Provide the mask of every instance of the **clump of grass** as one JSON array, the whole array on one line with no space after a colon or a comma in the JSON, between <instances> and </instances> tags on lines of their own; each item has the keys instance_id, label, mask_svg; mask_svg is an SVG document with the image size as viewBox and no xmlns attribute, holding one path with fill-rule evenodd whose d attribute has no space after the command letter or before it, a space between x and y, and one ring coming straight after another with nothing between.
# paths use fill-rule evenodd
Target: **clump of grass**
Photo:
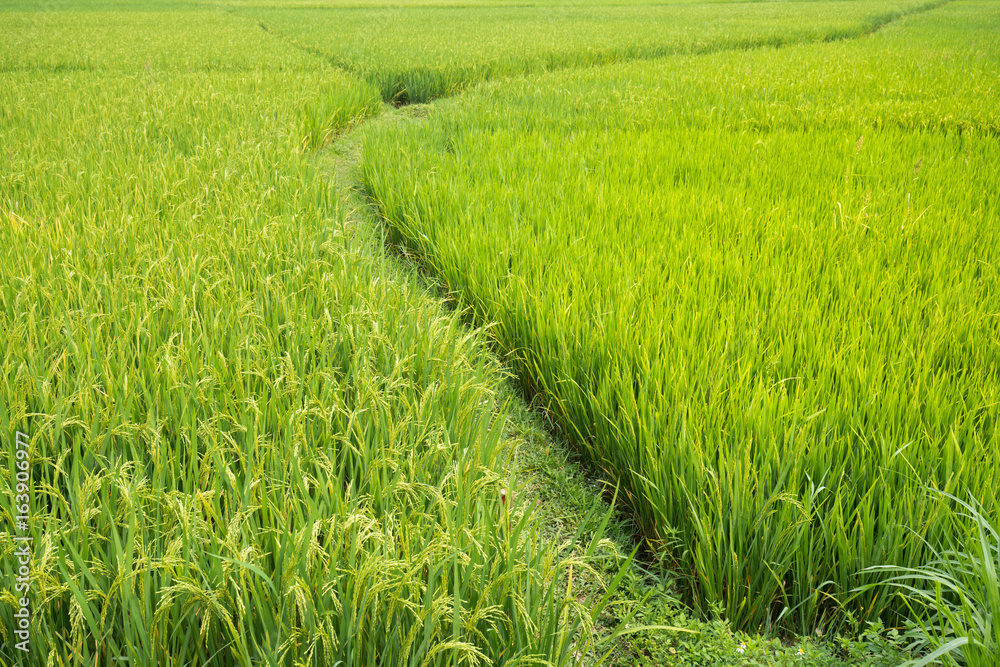
<instances>
[{"instance_id":1,"label":"clump of grass","mask_svg":"<svg viewBox=\"0 0 1000 667\"><path fill-rule=\"evenodd\" d=\"M938 662L948 665L966 665L970 667L983 667L995 665L1000 661L1000 580L997 573L1000 568L1000 535L997 528L996 511L985 508L974 499L963 501L949 494L937 492L943 499L953 502L959 508L954 517L954 524L945 542L948 547L940 550L932 547L933 558L926 564L916 568L901 568L894 566L880 566L871 569L891 576L881 585L895 589L914 611L916 646L925 653L924 657L907 662L907 667L920 667Z\"/></svg>"}]
</instances>

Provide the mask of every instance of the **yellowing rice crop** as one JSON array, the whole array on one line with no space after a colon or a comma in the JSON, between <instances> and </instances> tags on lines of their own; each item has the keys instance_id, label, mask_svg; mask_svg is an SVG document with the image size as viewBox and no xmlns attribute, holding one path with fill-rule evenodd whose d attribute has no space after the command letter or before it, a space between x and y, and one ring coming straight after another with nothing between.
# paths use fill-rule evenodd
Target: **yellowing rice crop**
<instances>
[{"instance_id":1,"label":"yellowing rice crop","mask_svg":"<svg viewBox=\"0 0 1000 667\"><path fill-rule=\"evenodd\" d=\"M93 70L49 63L3 71L0 86L0 347L0 429L7 443L23 430L30 444L30 520L26 528L14 528L17 459L13 444L0 458L0 487L10 500L0 550L11 572L19 568L18 537L31 537L30 653L16 649L20 595L5 587L0 613L3 664L228 664L487 664L546 658L565 664L576 629L601 612L556 597L567 566L564 546L544 543L514 497L501 504L511 446L503 437L507 411L496 399L501 375L474 335L375 250L370 233L349 226L329 173L312 153L340 129L382 109L372 86L291 50L287 63L272 53L252 67L188 68L112 54Z\"/></svg>"}]
</instances>

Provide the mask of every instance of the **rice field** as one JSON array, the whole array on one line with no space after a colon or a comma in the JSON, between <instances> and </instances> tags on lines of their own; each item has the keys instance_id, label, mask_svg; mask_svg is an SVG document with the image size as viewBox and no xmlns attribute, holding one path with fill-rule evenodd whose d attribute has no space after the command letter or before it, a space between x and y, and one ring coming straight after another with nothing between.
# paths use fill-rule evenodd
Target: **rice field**
<instances>
[{"instance_id":1,"label":"rice field","mask_svg":"<svg viewBox=\"0 0 1000 667\"><path fill-rule=\"evenodd\" d=\"M363 179L401 243L412 247L479 321L490 322L527 393L539 396L603 469L623 484L648 542L690 579L690 601L706 611L718 604L737 626L757 629L785 623L803 633L826 628L845 611L866 620L905 610L881 588L852 592L873 581L872 566L916 567L940 540L949 509L927 487L963 497L973 493L996 515L1000 368L1000 295L998 291L1000 156L999 12L992 3L957 2L894 24L865 39L673 58L490 84L441 105L424 125L373 136L366 145Z\"/></svg>"},{"instance_id":2,"label":"rice field","mask_svg":"<svg viewBox=\"0 0 1000 667\"><path fill-rule=\"evenodd\" d=\"M963 539L985 546L960 584L975 600L997 502L1000 308L997 279L1000 172L1000 7L985 0L893 0L592 4L435 0L0 0L0 487L0 555L7 573L18 572L21 538L30 537L30 652L17 648L21 604L13 573L0 588L0 663L31 665L556 665L636 664L618 640L639 635L663 646L662 664L789 664L797 655L743 656L744 645L912 619L893 590L937 577L943 564L964 563ZM511 383L601 470L639 532L641 569L603 538L611 515L591 516L562 533L523 491L514 458L537 442L520 436ZM617 589L663 565L690 607L655 616ZM29 523L20 524L18 476L29 471ZM725 627L722 643L679 643L711 627ZM974 523L947 498L977 498ZM977 650L990 659L990 630L977 626ZM641 630L637 617L672 626ZM405 115L393 107L434 100ZM362 145L354 170L350 140Z\"/></svg>"},{"instance_id":3,"label":"rice field","mask_svg":"<svg viewBox=\"0 0 1000 667\"><path fill-rule=\"evenodd\" d=\"M566 663L570 650L586 650L576 632L601 612L556 594L586 551L546 542L512 490L506 406L497 397L504 375L478 336L379 251L377 236L348 224L342 198L317 152L335 134L383 109L373 86L277 42L237 52L244 20L140 13L112 19L98 13L79 20L80 35L105 34L87 53L10 47L0 83L0 330L0 430L9 446L0 459L4 522L0 545L6 572L18 571L17 537L32 537L30 652L16 649L19 601L12 581L0 594L0 661L4 664L307 665ZM15 530L16 435L29 434L30 529ZM175 52L167 52L169 40L138 45L121 37L133 31L154 34L164 24L186 37ZM46 26L78 19L57 14L40 19L50 42L59 42Z\"/></svg>"},{"instance_id":4,"label":"rice field","mask_svg":"<svg viewBox=\"0 0 1000 667\"><path fill-rule=\"evenodd\" d=\"M398 103L420 102L455 93L476 82L517 74L535 74L554 69L593 66L612 62L654 58L675 53L701 53L812 41L833 41L862 35L900 16L934 7L936 1L904 0L819 1L809 0L788 2L633 3L622 6L604 1L579 5L572 3L477 3L461 6L416 4L363 6L344 12L334 3L247 3L247 13L258 20L262 28L373 83L387 101Z\"/></svg>"}]
</instances>

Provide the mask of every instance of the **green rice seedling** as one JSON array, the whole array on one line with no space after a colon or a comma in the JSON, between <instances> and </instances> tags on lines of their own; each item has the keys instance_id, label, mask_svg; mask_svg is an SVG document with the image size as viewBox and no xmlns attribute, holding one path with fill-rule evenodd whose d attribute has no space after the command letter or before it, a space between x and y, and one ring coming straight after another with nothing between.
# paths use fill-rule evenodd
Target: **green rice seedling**
<instances>
[{"instance_id":1,"label":"green rice seedling","mask_svg":"<svg viewBox=\"0 0 1000 667\"><path fill-rule=\"evenodd\" d=\"M540 396L596 463L620 481L649 542L686 574L692 602L706 612L717 603L736 626L750 630L785 625L804 631L830 631L848 610L859 623L906 613L904 605L872 587L860 596L849 592L879 578L870 565L921 566L943 542L951 511L926 486L954 494L973 493L994 513L997 483L998 291L998 127L996 8L987 3L952 3L856 41L675 58L484 85L461 99L441 104L424 125L398 127L367 140L362 176L397 239L413 249L481 323L488 321L527 393Z\"/></svg>"}]
</instances>

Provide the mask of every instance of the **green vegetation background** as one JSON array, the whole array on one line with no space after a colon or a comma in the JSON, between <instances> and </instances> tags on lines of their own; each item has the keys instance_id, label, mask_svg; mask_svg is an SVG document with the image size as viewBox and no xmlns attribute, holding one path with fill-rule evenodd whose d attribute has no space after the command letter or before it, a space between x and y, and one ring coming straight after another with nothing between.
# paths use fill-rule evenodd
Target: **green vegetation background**
<instances>
[{"instance_id":1,"label":"green vegetation background","mask_svg":"<svg viewBox=\"0 0 1000 667\"><path fill-rule=\"evenodd\" d=\"M772 574L812 543L818 513L803 521L796 497L689 492L701 506L671 509L666 480L650 476L670 439L642 431L658 419L621 403L639 362L629 344L643 341L671 292L657 290L653 276L681 260L658 226L648 226L661 270L616 242L641 238L622 211L680 221L710 200L724 212L744 204L711 192L721 171L725 190L753 188L744 175L762 172L781 185L829 153L821 185L849 161L837 224L851 238L861 229L930 220L892 184L913 176L938 179L918 191L967 224L950 237L930 236L934 269L963 260L929 289L985 259L961 322L969 337L954 359L980 365L956 381L974 401L955 411L934 367L928 385L942 388L934 424L963 423L954 484L996 488L976 452L995 452L995 314L995 210L974 196L996 191L996 99L989 37L992 5L965 3L932 25L935 39L921 50L902 32L892 44L779 47L857 38L932 4L837 2L611 6L316 3L2 3L0 56L0 329L2 333L0 424L6 442L20 429L32 435L33 664L94 664L125 656L141 664L447 664L590 663L608 651L619 664L742 664L852 661L893 665L901 642L857 609L831 618L819 602L780 617L793 628L867 635L867 640L782 645L775 637L733 632L727 622L694 620L673 596L697 592L702 619L720 615L754 633L777 621L783 604L815 589L816 580ZM369 118L394 116L383 104L422 101L475 87L472 93L411 122L373 124L363 133L362 178L397 234L443 282L431 285L384 252L382 235L336 138ZM521 384L622 488L638 518L636 527L588 513L603 493L584 482L510 392L503 364L512 365ZM585 311L594 299L655 308L615 321L604 348L621 357L623 376L599 370L607 357L574 346L594 333ZM761 556L727 555L732 536L699 540L689 517L717 520L723 502L764 502L725 515L769 518L743 527ZM706 558L678 588L675 569L625 562L636 529L683 564L707 543ZM642 294L624 292L587 266L651 273ZM475 313L500 349L439 300L439 289ZM6 588L1 616L4 658L12 661L13 594ZM745 233L745 249L781 239L784 220L773 218L762 234ZM790 549L766 511L780 507L799 547ZM870 559L837 559L842 590ZM843 100L840 76L883 98ZM748 157L757 145L737 128L769 139L772 153ZM809 211L826 201L805 188L793 200ZM898 60L871 73L872 48ZM760 589L744 584L743 563L757 566ZM0 533L0 551L13 563L13 532ZM666 182L679 186L674 201L651 198ZM965 158L965 175L940 165L953 154ZM663 402L669 375L653 375L656 400ZM905 551L908 543L890 530L878 539ZM861 511L856 524L878 533L896 517L871 525ZM519 293L529 296L511 313L498 306ZM757 427L771 433L777 418L769 407ZM641 623L699 631L632 631ZM0 478L9 488L14 460L11 448ZM591 244L592 265L575 255L581 242ZM633 162L604 160L629 145ZM690 334L692 365L706 344ZM929 70L909 58L937 54ZM587 383L611 377L605 395ZM778 150L781 136L807 139ZM478 236L469 216L491 226ZM855 521L850 494L841 515ZM828 74L832 47L842 65ZM687 156L664 169L664 155Z\"/></svg>"}]
</instances>

